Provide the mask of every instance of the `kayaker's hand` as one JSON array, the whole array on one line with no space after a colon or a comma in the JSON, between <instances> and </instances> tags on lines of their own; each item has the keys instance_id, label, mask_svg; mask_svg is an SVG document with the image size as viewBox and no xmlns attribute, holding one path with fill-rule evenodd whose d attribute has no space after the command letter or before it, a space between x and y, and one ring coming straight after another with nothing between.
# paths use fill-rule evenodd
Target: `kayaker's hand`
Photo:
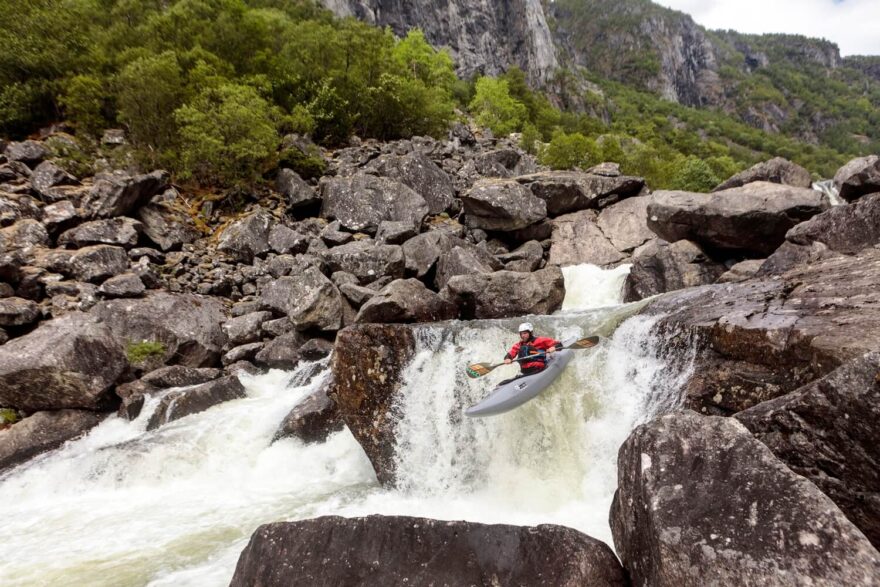
<instances>
[{"instance_id":1,"label":"kayaker's hand","mask_svg":"<svg viewBox=\"0 0 880 587\"><path fill-rule=\"evenodd\" d=\"M552 354L556 352L556 348L555 347L551 347L546 351L548 354Z\"/></svg>"},{"instance_id":2,"label":"kayaker's hand","mask_svg":"<svg viewBox=\"0 0 880 587\"><path fill-rule=\"evenodd\" d=\"M511 364L512 362L512 360L508 358L504 360L504 363L507 364Z\"/></svg>"}]
</instances>

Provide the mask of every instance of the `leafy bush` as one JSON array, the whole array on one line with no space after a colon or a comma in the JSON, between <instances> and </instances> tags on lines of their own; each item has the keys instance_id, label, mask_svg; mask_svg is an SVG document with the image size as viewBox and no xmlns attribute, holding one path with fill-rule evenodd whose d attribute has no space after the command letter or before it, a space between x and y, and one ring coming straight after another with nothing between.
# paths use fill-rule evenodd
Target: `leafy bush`
<instances>
[{"instance_id":1,"label":"leafy bush","mask_svg":"<svg viewBox=\"0 0 880 587\"><path fill-rule=\"evenodd\" d=\"M167 349L163 343L156 341L141 341L139 342L129 342L126 348L126 355L129 362L133 364L139 364L153 357L160 357L164 355Z\"/></svg>"},{"instance_id":2,"label":"leafy bush","mask_svg":"<svg viewBox=\"0 0 880 587\"><path fill-rule=\"evenodd\" d=\"M511 96L507 80L487 77L477 79L475 96L470 104L471 111L480 125L489 128L495 134L499 136L507 135L521 129L527 117L527 110L525 105Z\"/></svg>"},{"instance_id":3,"label":"leafy bush","mask_svg":"<svg viewBox=\"0 0 880 587\"><path fill-rule=\"evenodd\" d=\"M595 141L577 132L569 134L559 130L553 136L549 144L544 147L541 151L539 159L542 164L547 165L554 169L564 169L587 168L600 162L599 149Z\"/></svg>"}]
</instances>

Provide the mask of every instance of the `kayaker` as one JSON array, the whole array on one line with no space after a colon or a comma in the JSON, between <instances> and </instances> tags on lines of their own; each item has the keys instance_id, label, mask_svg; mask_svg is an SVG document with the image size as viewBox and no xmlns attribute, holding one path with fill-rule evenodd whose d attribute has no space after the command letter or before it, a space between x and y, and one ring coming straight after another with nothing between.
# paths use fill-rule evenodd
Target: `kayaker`
<instances>
[{"instance_id":1,"label":"kayaker","mask_svg":"<svg viewBox=\"0 0 880 587\"><path fill-rule=\"evenodd\" d=\"M534 356L532 360L519 361L521 372L518 377L502 382L502 384L524 376L532 375L540 372L547 367L547 356L562 348L562 342L546 337L534 337L533 332L533 325L527 322L521 324L518 328L520 339L505 356L504 363L508 364L512 363L513 359Z\"/></svg>"}]
</instances>

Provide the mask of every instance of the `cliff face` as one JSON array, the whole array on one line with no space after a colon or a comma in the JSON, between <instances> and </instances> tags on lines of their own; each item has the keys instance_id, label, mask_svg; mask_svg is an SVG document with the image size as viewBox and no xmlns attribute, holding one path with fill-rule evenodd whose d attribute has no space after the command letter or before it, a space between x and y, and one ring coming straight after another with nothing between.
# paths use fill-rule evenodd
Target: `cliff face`
<instances>
[{"instance_id":1,"label":"cliff face","mask_svg":"<svg viewBox=\"0 0 880 587\"><path fill-rule=\"evenodd\" d=\"M418 27L424 32L427 40L436 46L449 48L456 62L459 74L466 78L478 74L498 74L504 72L511 64L515 64L525 71L530 82L540 85L549 80L558 66L555 47L540 0L321 0L325 6L339 16L352 16L383 27L388 26L398 35L403 35L410 29Z\"/></svg>"}]
</instances>

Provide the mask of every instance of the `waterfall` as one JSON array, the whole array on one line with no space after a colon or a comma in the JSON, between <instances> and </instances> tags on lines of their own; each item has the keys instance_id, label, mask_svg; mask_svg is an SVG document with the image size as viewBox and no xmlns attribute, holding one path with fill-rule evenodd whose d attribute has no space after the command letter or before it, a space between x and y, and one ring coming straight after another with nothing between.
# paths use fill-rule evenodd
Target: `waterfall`
<instances>
[{"instance_id":1,"label":"waterfall","mask_svg":"<svg viewBox=\"0 0 880 587\"><path fill-rule=\"evenodd\" d=\"M363 452L347 429L331 435L326 442L306 445L294 438L271 442L278 425L294 405L319 388L327 374L327 361L305 365L292 372L271 371L265 375L241 377L248 397L222 404L148 432L145 426L161 397L150 397L141 415L131 422L112 416L84 437L0 476L0 502L4 505L0 536L6 556L0 558L0 574L4 585L227 585L247 538L260 523L325 515L394 514L512 524L556 523L573 527L611 544L608 511L616 484L616 451L634 427L657 413L679 406L681 382L687 377L691 357L669 357L650 332L657 318L634 316L640 305L619 305L619 294L626 268L607 271L587 266L565 270L568 293L564 310L552 316L529 317L540 333L558 338L596 333L608 338L597 348L579 352L560 378L538 398L511 412L488 419L465 418L461 411L484 396L498 380L511 376L515 367L504 367L479 380L467 379L461 367L469 362L499 359L515 339L516 319L418 326L417 353L406 371L397 403L402 417L397 429L398 487L381 489Z\"/></svg>"}]
</instances>

